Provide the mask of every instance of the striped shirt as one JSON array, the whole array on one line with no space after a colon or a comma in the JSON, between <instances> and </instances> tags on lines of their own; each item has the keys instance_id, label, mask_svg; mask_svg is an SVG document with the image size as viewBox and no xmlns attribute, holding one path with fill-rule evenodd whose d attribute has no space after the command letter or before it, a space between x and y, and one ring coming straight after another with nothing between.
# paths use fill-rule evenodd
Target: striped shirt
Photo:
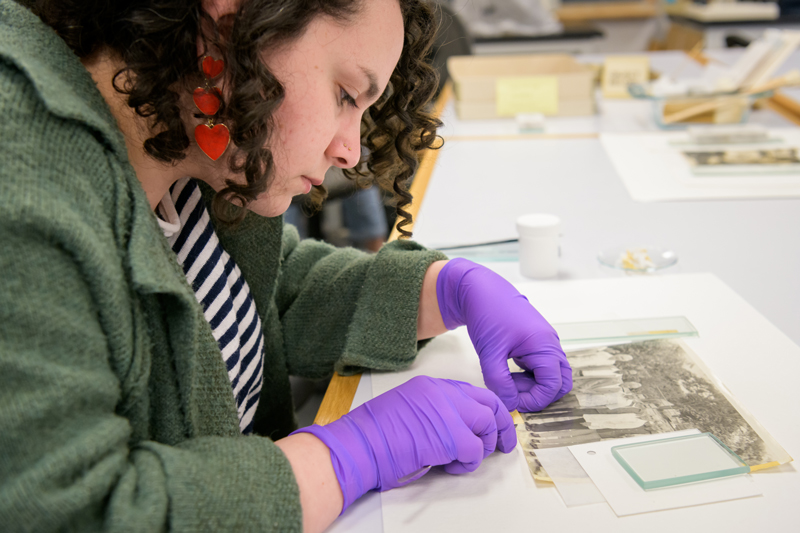
<instances>
[{"instance_id":1,"label":"striped shirt","mask_svg":"<svg viewBox=\"0 0 800 533\"><path fill-rule=\"evenodd\" d=\"M246 435L252 432L253 418L260 398L264 353L264 344L261 322L248 286L231 257L223 250L214 229L197 184L191 178L183 178L174 184L158 206L159 223L201 305L222 353L231 383L238 413L240 430Z\"/></svg>"}]
</instances>

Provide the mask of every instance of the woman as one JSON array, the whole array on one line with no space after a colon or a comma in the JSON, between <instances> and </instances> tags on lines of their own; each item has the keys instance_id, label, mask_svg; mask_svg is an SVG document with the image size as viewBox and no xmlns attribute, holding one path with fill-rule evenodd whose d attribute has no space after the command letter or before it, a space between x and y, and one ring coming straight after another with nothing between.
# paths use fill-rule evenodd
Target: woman
<instances>
[{"instance_id":1,"label":"woman","mask_svg":"<svg viewBox=\"0 0 800 533\"><path fill-rule=\"evenodd\" d=\"M328 166L355 167L362 143L370 150L369 170L402 195L401 183L413 172L415 151L433 143L435 122L423 113L436 79L421 61L433 31L430 11L416 0L322 1L243 0L86 2L0 0L1 151L0 194L0 521L8 530L92 529L187 530L321 530L365 491L389 489L437 464L454 473L472 471L493 450L511 451L515 440L507 409L537 410L564 395L571 386L571 373L552 327L506 282L470 261L450 261L407 240L387 245L376 257L303 241L280 219L293 197L319 185ZM363 368L397 369L414 360L417 341L466 324L491 392L448 380L416 378L328 425L294 432L287 374L315 377ZM527 372L510 375L506 358L513 357Z\"/></svg>"}]
</instances>

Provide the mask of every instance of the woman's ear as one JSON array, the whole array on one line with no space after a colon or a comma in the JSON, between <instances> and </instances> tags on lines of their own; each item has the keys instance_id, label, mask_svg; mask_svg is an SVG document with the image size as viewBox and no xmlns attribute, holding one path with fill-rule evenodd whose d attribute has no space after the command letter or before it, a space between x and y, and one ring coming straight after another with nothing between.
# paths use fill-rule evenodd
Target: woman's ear
<instances>
[{"instance_id":1,"label":"woman's ear","mask_svg":"<svg viewBox=\"0 0 800 533\"><path fill-rule=\"evenodd\" d=\"M202 56L209 53L206 47L208 43L213 42L217 39L221 39L223 43L228 40L236 13L244 0L202 0L202 8L213 21L213 24L206 18L202 18L200 31L201 35L198 38L198 57Z\"/></svg>"},{"instance_id":2,"label":"woman's ear","mask_svg":"<svg viewBox=\"0 0 800 533\"><path fill-rule=\"evenodd\" d=\"M224 16L236 14L243 0L202 0L202 6L205 12L209 15L216 21L217 21Z\"/></svg>"}]
</instances>

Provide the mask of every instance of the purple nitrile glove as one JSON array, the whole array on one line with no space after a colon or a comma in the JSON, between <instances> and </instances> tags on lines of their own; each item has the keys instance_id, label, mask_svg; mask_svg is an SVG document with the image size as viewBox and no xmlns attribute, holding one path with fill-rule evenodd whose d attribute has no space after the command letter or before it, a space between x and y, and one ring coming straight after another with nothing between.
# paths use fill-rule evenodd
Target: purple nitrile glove
<instances>
[{"instance_id":1,"label":"purple nitrile glove","mask_svg":"<svg viewBox=\"0 0 800 533\"><path fill-rule=\"evenodd\" d=\"M442 268L437 279L437 295L439 308L446 327L450 330L465 324L479 358L486 386L497 394L508 409L529 412L540 411L572 390L572 370L560 345L559 339L554 329L508 281L485 267L464 259L452 259ZM511 358L526 372L510 373L507 358Z\"/></svg>"},{"instance_id":2,"label":"purple nitrile glove","mask_svg":"<svg viewBox=\"0 0 800 533\"><path fill-rule=\"evenodd\" d=\"M377 489L383 491L406 484L424 475L427 469L408 479L402 479L429 466L444 465L447 472L454 474L475 471L485 457L498 449L508 454L516 445L516 435L511 416L493 392L463 382L418 376L358 407L338 420L323 426L314 425L295 431L314 434L330 449L333 466L344 497L343 512L352 503L369 490Z\"/></svg>"}]
</instances>

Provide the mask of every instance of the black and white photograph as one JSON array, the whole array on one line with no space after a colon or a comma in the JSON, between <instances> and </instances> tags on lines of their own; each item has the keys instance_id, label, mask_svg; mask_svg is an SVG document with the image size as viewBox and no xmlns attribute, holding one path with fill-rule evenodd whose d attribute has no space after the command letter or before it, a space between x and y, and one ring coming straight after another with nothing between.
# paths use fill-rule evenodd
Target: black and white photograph
<instances>
[{"instance_id":1,"label":"black and white photograph","mask_svg":"<svg viewBox=\"0 0 800 533\"><path fill-rule=\"evenodd\" d=\"M797 148L783 146L783 147L763 149L722 149L695 151L685 151L681 152L695 175L717 175L751 173L758 174L767 174L800 172L800 161Z\"/></svg>"},{"instance_id":2,"label":"black and white photograph","mask_svg":"<svg viewBox=\"0 0 800 533\"><path fill-rule=\"evenodd\" d=\"M534 413L520 413L522 422L517 424L518 437L535 478L544 479L548 478L535 456L536 449L570 446L578 444L691 429L712 433L743 459L750 467L776 462L781 463L791 460L783 449L763 431L757 431L753 420L748 421L732 400L716 384L697 357L678 339L662 339L588 349L566 353L573 370L574 387L571 392L542 411Z\"/></svg>"}]
</instances>

